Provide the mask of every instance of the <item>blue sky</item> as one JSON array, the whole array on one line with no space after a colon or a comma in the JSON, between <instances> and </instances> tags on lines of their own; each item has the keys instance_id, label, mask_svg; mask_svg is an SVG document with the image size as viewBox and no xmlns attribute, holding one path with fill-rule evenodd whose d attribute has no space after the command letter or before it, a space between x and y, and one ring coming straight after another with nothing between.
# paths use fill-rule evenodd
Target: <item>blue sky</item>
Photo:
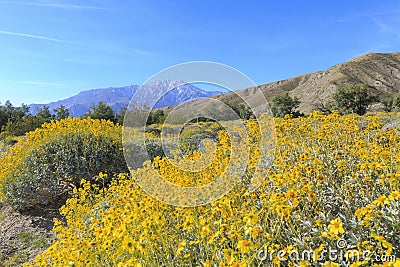
<instances>
[{"instance_id":1,"label":"blue sky","mask_svg":"<svg viewBox=\"0 0 400 267\"><path fill-rule=\"evenodd\" d=\"M243 1L190 1L82 0L78 1L66 0L12 0L6 1L0 0L0 102L4 103L8 98L14 104L46 103L71 96L82 90L142 83L153 74L169 66L189 61L203 60L224 63L242 71L258 84L266 83L324 69L368 52L391 52L400 51L400 2L396 0L363 0L299 1L295 0Z\"/></svg>"}]
</instances>

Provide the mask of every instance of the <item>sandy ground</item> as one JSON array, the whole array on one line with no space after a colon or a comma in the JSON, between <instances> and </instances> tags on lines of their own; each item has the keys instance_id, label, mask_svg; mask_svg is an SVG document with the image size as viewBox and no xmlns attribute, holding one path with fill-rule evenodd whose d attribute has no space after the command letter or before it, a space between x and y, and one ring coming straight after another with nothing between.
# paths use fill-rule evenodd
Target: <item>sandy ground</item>
<instances>
[{"instance_id":1,"label":"sandy ground","mask_svg":"<svg viewBox=\"0 0 400 267\"><path fill-rule=\"evenodd\" d=\"M52 231L53 223L53 217L57 216L57 212L36 212L36 214L22 214L7 206L5 206L0 203L0 267L17 266L21 266L22 263L32 261L38 254L46 249L56 237Z\"/></svg>"}]
</instances>

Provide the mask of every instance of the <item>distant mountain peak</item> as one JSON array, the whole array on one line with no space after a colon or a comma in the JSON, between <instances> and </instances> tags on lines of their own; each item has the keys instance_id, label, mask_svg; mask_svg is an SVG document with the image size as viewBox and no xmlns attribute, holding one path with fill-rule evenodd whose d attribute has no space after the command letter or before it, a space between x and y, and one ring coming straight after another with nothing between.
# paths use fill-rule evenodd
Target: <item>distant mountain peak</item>
<instances>
[{"instance_id":1,"label":"distant mountain peak","mask_svg":"<svg viewBox=\"0 0 400 267\"><path fill-rule=\"evenodd\" d=\"M87 90L81 92L76 95L66 99L46 104L33 104L29 105L31 113L35 114L37 109L46 106L52 111L62 105L69 109L70 115L73 116L79 117L86 113L92 106L96 105L101 101L105 102L117 112L119 110L128 106L132 98L140 87L140 85L130 85L122 87L113 87ZM152 82L151 84L152 91L145 94L148 99L160 99L155 106L156 108L180 104L187 101L195 99L208 97L217 95L223 93L218 91L206 91L183 81L175 80L165 80ZM160 95L161 92L165 92L165 88L174 89L165 96Z\"/></svg>"}]
</instances>

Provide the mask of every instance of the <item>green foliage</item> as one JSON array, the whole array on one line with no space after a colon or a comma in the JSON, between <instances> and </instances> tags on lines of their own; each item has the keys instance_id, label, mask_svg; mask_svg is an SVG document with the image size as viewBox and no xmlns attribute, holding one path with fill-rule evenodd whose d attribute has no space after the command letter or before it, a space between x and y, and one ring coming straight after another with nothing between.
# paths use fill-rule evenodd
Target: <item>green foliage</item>
<instances>
[{"instance_id":1,"label":"green foliage","mask_svg":"<svg viewBox=\"0 0 400 267\"><path fill-rule=\"evenodd\" d=\"M29 108L25 105L20 106L22 107L17 107L17 108L12 105L10 101L7 101L4 106L0 106L0 131L5 131L6 126L9 124L21 124L21 122L20 121L29 116ZM14 131L10 131L11 134ZM10 125L9 128L11 127Z\"/></svg>"},{"instance_id":2,"label":"green foliage","mask_svg":"<svg viewBox=\"0 0 400 267\"><path fill-rule=\"evenodd\" d=\"M48 106L44 106L43 108L38 108L36 112L36 116L42 123L42 124L46 122L50 122L50 121L55 119L55 116L51 114L51 113Z\"/></svg>"},{"instance_id":3,"label":"green foliage","mask_svg":"<svg viewBox=\"0 0 400 267\"><path fill-rule=\"evenodd\" d=\"M28 132L32 131L40 127L43 123L47 121L40 117L27 114L27 115L23 116L23 117L10 120L7 123L3 128L4 131L9 133L11 135L16 136L20 136L24 135Z\"/></svg>"},{"instance_id":4,"label":"green foliage","mask_svg":"<svg viewBox=\"0 0 400 267\"><path fill-rule=\"evenodd\" d=\"M392 110L395 111L400 111L400 90L398 93L393 96L392 101Z\"/></svg>"},{"instance_id":5,"label":"green foliage","mask_svg":"<svg viewBox=\"0 0 400 267\"><path fill-rule=\"evenodd\" d=\"M147 122L146 120L146 125L159 124L163 124L166 118L166 115L163 110L159 110L150 111L148 107L143 107L143 109L133 109L129 110L126 108L120 109L116 116L116 122L121 125L123 125L125 117L127 117L127 120L125 122L126 126L143 126L142 122L143 123L145 119L145 116L148 115ZM143 120L141 119L138 118L143 118ZM140 121L141 123L138 122Z\"/></svg>"},{"instance_id":6,"label":"green foliage","mask_svg":"<svg viewBox=\"0 0 400 267\"><path fill-rule=\"evenodd\" d=\"M97 176L101 172L111 176L115 173L128 172L122 149L122 143L121 128L116 126L111 122L86 119L69 118L58 122L45 123L43 128L27 134L26 140L22 140L8 152L4 158L0 158L0 165L4 168L0 172L0 187L2 193L10 204L19 210L39 209L49 207L58 207L63 204L64 200L71 195L73 188L79 187L82 179L96 183ZM101 180L99 186L108 185L108 180Z\"/></svg>"},{"instance_id":7,"label":"green foliage","mask_svg":"<svg viewBox=\"0 0 400 267\"><path fill-rule=\"evenodd\" d=\"M8 122L9 118L9 114L7 112L6 108L2 106L0 106L0 132L3 126Z\"/></svg>"},{"instance_id":8,"label":"green foliage","mask_svg":"<svg viewBox=\"0 0 400 267\"><path fill-rule=\"evenodd\" d=\"M49 107L45 106L36 110L36 115L32 116L29 112L29 106L23 105L20 107L14 107L9 100L7 101L4 106L0 106L0 131L7 134L7 136L19 136L24 135L28 132L32 131L40 127L44 123L49 122L55 119L59 120L68 117L69 113L67 109L63 106L54 110L56 113L56 115L51 114Z\"/></svg>"},{"instance_id":9,"label":"green foliage","mask_svg":"<svg viewBox=\"0 0 400 267\"><path fill-rule=\"evenodd\" d=\"M353 84L343 87L338 87L334 95L335 106L342 114L346 114L355 113L359 115L363 115L367 112L367 107L378 100L378 97L372 94L366 84Z\"/></svg>"},{"instance_id":10,"label":"green foliage","mask_svg":"<svg viewBox=\"0 0 400 267\"><path fill-rule=\"evenodd\" d=\"M213 142L218 142L219 140L218 136L218 132L221 128L215 123L203 123L205 122L195 123L193 122L186 125L182 130L179 136L179 146L181 150L184 154L191 154L195 151L201 150L202 145L205 140L209 140Z\"/></svg>"},{"instance_id":11,"label":"green foliage","mask_svg":"<svg viewBox=\"0 0 400 267\"><path fill-rule=\"evenodd\" d=\"M114 110L105 102L100 101L97 105L98 106L92 106L91 110L90 110L82 117L86 118L90 117L93 119L97 119L102 120L100 119L109 120L113 122L116 122L116 116Z\"/></svg>"},{"instance_id":12,"label":"green foliage","mask_svg":"<svg viewBox=\"0 0 400 267\"><path fill-rule=\"evenodd\" d=\"M28 255L28 254L25 250L24 252L17 252L3 261L3 265L2 266L7 267L22 266L20 265L24 263L29 260ZM0 256L0 260L2 258L1 254Z\"/></svg>"},{"instance_id":13,"label":"green foliage","mask_svg":"<svg viewBox=\"0 0 400 267\"><path fill-rule=\"evenodd\" d=\"M124 123L125 116L126 114L127 108L124 108L120 109L116 115L116 121L119 125L123 125Z\"/></svg>"},{"instance_id":14,"label":"green foliage","mask_svg":"<svg viewBox=\"0 0 400 267\"><path fill-rule=\"evenodd\" d=\"M61 106L55 109L54 108L54 112L57 114L55 116L56 120L60 120L65 119L69 117L69 111L65 106L61 105Z\"/></svg>"},{"instance_id":15,"label":"green foliage","mask_svg":"<svg viewBox=\"0 0 400 267\"><path fill-rule=\"evenodd\" d=\"M74 187L79 187L81 179L85 179L94 182L95 177L101 172L111 174L123 172L128 172L122 151L121 144L107 137L90 134L69 134L52 141L31 152L29 156L18 166L19 172L16 177L9 177L4 184L4 189L8 198L12 201L12 205L20 209L36 208L50 206L63 201L71 192Z\"/></svg>"},{"instance_id":16,"label":"green foliage","mask_svg":"<svg viewBox=\"0 0 400 267\"><path fill-rule=\"evenodd\" d=\"M16 144L17 142L18 144L18 140L17 139L10 136L6 137L4 140L4 144L7 146L12 146Z\"/></svg>"},{"instance_id":17,"label":"green foliage","mask_svg":"<svg viewBox=\"0 0 400 267\"><path fill-rule=\"evenodd\" d=\"M272 101L272 105L271 109L274 116L277 117L285 117L283 116L290 114L294 116L292 117L297 117L303 115L296 111L296 110L299 106L300 102L298 98L297 97L293 98L289 96L288 92L284 92L284 93L278 95L274 97Z\"/></svg>"},{"instance_id":18,"label":"green foliage","mask_svg":"<svg viewBox=\"0 0 400 267\"><path fill-rule=\"evenodd\" d=\"M9 247L14 247L19 249L12 252L12 250L5 252L9 255L0 254L0 266L4 267L8 266L12 267L17 266L21 266L32 258L31 257L45 249L49 247L51 243L54 238L50 235L47 235L43 233L30 231L28 230L16 234L15 238L10 242Z\"/></svg>"},{"instance_id":19,"label":"green foliage","mask_svg":"<svg viewBox=\"0 0 400 267\"><path fill-rule=\"evenodd\" d=\"M164 111L160 110L156 110L151 112L150 113L147 121L147 125L156 124L163 124L166 118Z\"/></svg>"},{"instance_id":20,"label":"green foliage","mask_svg":"<svg viewBox=\"0 0 400 267\"><path fill-rule=\"evenodd\" d=\"M146 151L148 156L151 161L155 161L153 160L158 157L162 158L166 156L165 155L162 145L162 144L159 140L155 139L147 139L146 142Z\"/></svg>"},{"instance_id":21,"label":"green foliage","mask_svg":"<svg viewBox=\"0 0 400 267\"><path fill-rule=\"evenodd\" d=\"M25 247L29 247L32 249L43 249L48 247L51 240L51 237L44 236L43 234L39 233L26 232L22 232L18 234L17 238L20 243Z\"/></svg>"},{"instance_id":22,"label":"green foliage","mask_svg":"<svg viewBox=\"0 0 400 267\"><path fill-rule=\"evenodd\" d=\"M393 95L392 96L389 100L384 102L385 108L386 111L391 112L389 111L399 112L400 110L400 91Z\"/></svg>"},{"instance_id":23,"label":"green foliage","mask_svg":"<svg viewBox=\"0 0 400 267\"><path fill-rule=\"evenodd\" d=\"M14 108L11 103L7 101L6 104L6 108L10 118L10 120L14 121L15 120L24 118L25 116L29 114L29 107L23 104L21 107L18 107Z\"/></svg>"},{"instance_id":24,"label":"green foliage","mask_svg":"<svg viewBox=\"0 0 400 267\"><path fill-rule=\"evenodd\" d=\"M232 102L225 102L225 104L229 106L241 119L248 120L253 117L254 117L254 115L250 108L249 108L243 104L239 104Z\"/></svg>"}]
</instances>

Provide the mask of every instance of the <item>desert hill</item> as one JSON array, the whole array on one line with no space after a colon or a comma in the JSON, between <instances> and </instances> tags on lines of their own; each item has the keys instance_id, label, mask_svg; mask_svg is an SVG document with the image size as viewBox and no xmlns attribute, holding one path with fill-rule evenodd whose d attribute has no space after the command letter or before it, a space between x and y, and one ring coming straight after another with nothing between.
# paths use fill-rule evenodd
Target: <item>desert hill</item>
<instances>
[{"instance_id":1,"label":"desert hill","mask_svg":"<svg viewBox=\"0 0 400 267\"><path fill-rule=\"evenodd\" d=\"M292 78L258 86L262 91L267 100L271 102L273 97L287 90L290 96L294 97L298 97L301 102L299 109L301 112L308 113L315 109L322 104L328 103L332 101L332 96L337 87L357 83L365 83L383 100L400 90L400 53L374 53L361 56L344 63L336 65L326 70L302 75ZM214 96L214 98L224 101L242 102L234 93L229 93L222 95ZM249 88L242 91L244 95L251 97L254 88Z\"/></svg>"}]
</instances>

